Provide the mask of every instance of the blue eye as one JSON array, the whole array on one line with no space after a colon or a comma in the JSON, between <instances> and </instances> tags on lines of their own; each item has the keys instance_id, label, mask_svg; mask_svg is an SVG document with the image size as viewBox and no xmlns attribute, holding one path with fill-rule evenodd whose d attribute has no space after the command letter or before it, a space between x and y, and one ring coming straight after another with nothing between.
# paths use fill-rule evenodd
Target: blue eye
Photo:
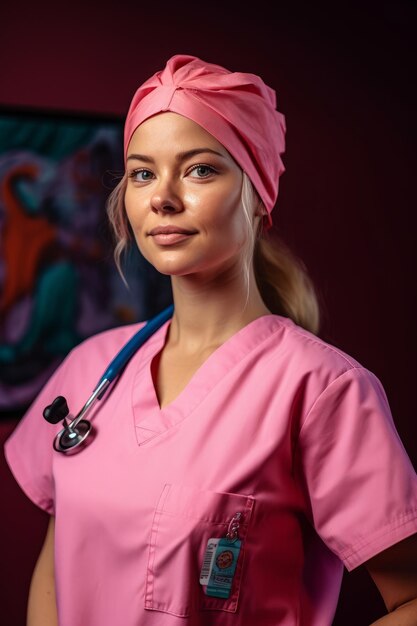
<instances>
[{"instance_id":1,"label":"blue eye","mask_svg":"<svg viewBox=\"0 0 417 626\"><path fill-rule=\"evenodd\" d=\"M153 174L150 170L144 169L137 169L132 171L129 175L129 177L133 179L136 182L146 182L153 179Z\"/></svg>"},{"instance_id":2,"label":"blue eye","mask_svg":"<svg viewBox=\"0 0 417 626\"><path fill-rule=\"evenodd\" d=\"M216 170L212 167L208 165L203 164L200 164L193 166L190 171L190 174L196 173L196 178L206 178L210 176L211 174L216 173Z\"/></svg>"}]
</instances>

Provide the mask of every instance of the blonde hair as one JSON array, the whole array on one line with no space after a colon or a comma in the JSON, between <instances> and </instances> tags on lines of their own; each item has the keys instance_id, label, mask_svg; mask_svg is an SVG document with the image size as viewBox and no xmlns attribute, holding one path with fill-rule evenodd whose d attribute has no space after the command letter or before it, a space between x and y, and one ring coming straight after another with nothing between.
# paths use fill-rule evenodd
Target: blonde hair
<instances>
[{"instance_id":1,"label":"blonde hair","mask_svg":"<svg viewBox=\"0 0 417 626\"><path fill-rule=\"evenodd\" d=\"M276 234L272 234L264 228L264 221L260 222L257 232L253 229L253 214L256 206L262 206L261 201L247 175L243 173L242 204L247 226L246 258L244 264L245 279L248 289L250 266L253 261L255 279L262 298L268 309L273 313L288 317L301 326L315 334L319 333L320 321L320 316L318 299L312 282L303 263Z\"/></svg>"},{"instance_id":2,"label":"blonde hair","mask_svg":"<svg viewBox=\"0 0 417 626\"><path fill-rule=\"evenodd\" d=\"M116 266L125 284L127 283L123 273L121 260L123 253L126 249L131 238L128 221L125 209L124 200L128 177L126 172L108 197L106 205L107 213L116 243L114 251L114 258Z\"/></svg>"},{"instance_id":3,"label":"blonde hair","mask_svg":"<svg viewBox=\"0 0 417 626\"><path fill-rule=\"evenodd\" d=\"M291 318L295 323L316 334L319 330L319 306L314 287L303 263L290 250L277 235L270 235L263 227L262 220L256 233L253 227L253 216L255 207L262 204L247 174L243 173L242 193L241 197L244 214L246 219L247 235L244 247L244 272L247 289L247 300L249 296L249 285L251 265L253 263L255 278L261 296L268 309L273 313ZM107 213L116 241L114 253L115 262L123 281L127 284L122 271L122 256L131 238L128 221L124 205L124 199L127 182L126 173L109 196L107 202Z\"/></svg>"}]
</instances>

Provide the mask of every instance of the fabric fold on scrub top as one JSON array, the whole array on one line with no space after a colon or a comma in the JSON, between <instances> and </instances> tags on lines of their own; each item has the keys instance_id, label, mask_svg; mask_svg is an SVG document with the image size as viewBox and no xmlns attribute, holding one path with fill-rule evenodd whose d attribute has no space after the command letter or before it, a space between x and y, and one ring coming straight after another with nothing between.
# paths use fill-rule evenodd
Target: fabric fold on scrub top
<instances>
[{"instance_id":1,"label":"fabric fold on scrub top","mask_svg":"<svg viewBox=\"0 0 417 626\"><path fill-rule=\"evenodd\" d=\"M95 406L91 419L95 432L90 444L78 454L67 456L53 451L53 439L60 425L53 427L42 418L43 407L62 394L74 412L81 408L108 362L137 329L138 325L116 328L88 339L73 350L39 395L6 443L6 458L16 478L28 496L41 508L56 515L55 554L59 626L185 626L246 626L253 623L262 626L330 626L335 612L344 566L351 570L382 550L417 531L417 477L397 433L381 382L357 361L280 316L268 315L258 318L233 335L205 361L176 399L160 410L152 378L152 362L166 343L168 322L134 356L108 396ZM209 597L199 579L208 539L225 536L230 520L238 512L242 513L241 548L229 598Z\"/></svg>"}]
</instances>

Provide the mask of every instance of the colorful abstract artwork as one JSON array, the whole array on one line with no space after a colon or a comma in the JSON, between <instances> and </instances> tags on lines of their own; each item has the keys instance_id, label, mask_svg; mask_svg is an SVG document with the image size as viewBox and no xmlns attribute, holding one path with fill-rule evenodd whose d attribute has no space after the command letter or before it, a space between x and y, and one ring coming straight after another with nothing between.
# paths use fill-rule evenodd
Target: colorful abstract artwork
<instances>
[{"instance_id":1,"label":"colorful abstract artwork","mask_svg":"<svg viewBox=\"0 0 417 626\"><path fill-rule=\"evenodd\" d=\"M168 278L158 274L145 260L133 245L125 261L125 273L129 288L125 287L115 267L112 253L113 243L108 227L105 208L106 198L122 175L122 120L64 114L0 110L0 415L23 412L57 366L74 346L87 337L114 326L146 319L171 302L170 284Z\"/></svg>"}]
</instances>

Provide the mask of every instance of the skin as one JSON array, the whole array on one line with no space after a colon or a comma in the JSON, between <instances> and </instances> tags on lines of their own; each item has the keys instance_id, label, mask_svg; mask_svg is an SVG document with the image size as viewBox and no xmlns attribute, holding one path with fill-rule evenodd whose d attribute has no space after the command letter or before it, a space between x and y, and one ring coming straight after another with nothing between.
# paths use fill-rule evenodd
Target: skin
<instances>
[{"instance_id":1,"label":"skin","mask_svg":"<svg viewBox=\"0 0 417 626\"><path fill-rule=\"evenodd\" d=\"M158 369L155 385L161 408L167 405L178 395L204 360L223 342L254 319L270 313L259 294L252 269L250 273L249 299L245 308L247 293L242 269L246 239L245 222L241 204L242 172L225 148L208 133L192 121L173 113L164 113L146 120L135 132L128 147L127 164L128 183L125 195L125 207L138 247L147 260L160 272L171 276L175 311L165 346L159 357ZM170 224L196 231L192 237L183 242L167 247L159 245L149 233L155 226ZM257 227L263 210L259 207L253 218L253 228ZM180 155L197 149L206 151L179 160Z\"/></svg>"},{"instance_id":2,"label":"skin","mask_svg":"<svg viewBox=\"0 0 417 626\"><path fill-rule=\"evenodd\" d=\"M54 540L55 518L51 517L49 523L45 539L33 573L30 588L28 601L27 620L27 626L58 626L58 622L55 591L54 566Z\"/></svg>"},{"instance_id":3,"label":"skin","mask_svg":"<svg viewBox=\"0 0 417 626\"><path fill-rule=\"evenodd\" d=\"M137 244L145 258L161 272L171 276L175 311L164 348L159 356L155 380L160 406L165 406L178 395L204 360L220 345L237 331L258 317L269 314L258 291L252 269L250 273L248 301L242 265L244 256L245 224L241 203L242 172L225 148L197 124L179 115L168 112L153 117L143 123L135 132L128 147L127 173L129 177L125 197L125 207ZM389 613L376 622L374 626L417 626L417 534L385 550L365 563L383 598ZM28 626L57 626L53 581L53 521L52 519L33 579L29 601ZM194 230L194 235L186 240L169 246L160 246L148 232L155 227L168 224ZM257 228L263 209L259 204L253 213L253 229ZM185 152L207 148L218 153L204 152L179 158Z\"/></svg>"}]
</instances>

